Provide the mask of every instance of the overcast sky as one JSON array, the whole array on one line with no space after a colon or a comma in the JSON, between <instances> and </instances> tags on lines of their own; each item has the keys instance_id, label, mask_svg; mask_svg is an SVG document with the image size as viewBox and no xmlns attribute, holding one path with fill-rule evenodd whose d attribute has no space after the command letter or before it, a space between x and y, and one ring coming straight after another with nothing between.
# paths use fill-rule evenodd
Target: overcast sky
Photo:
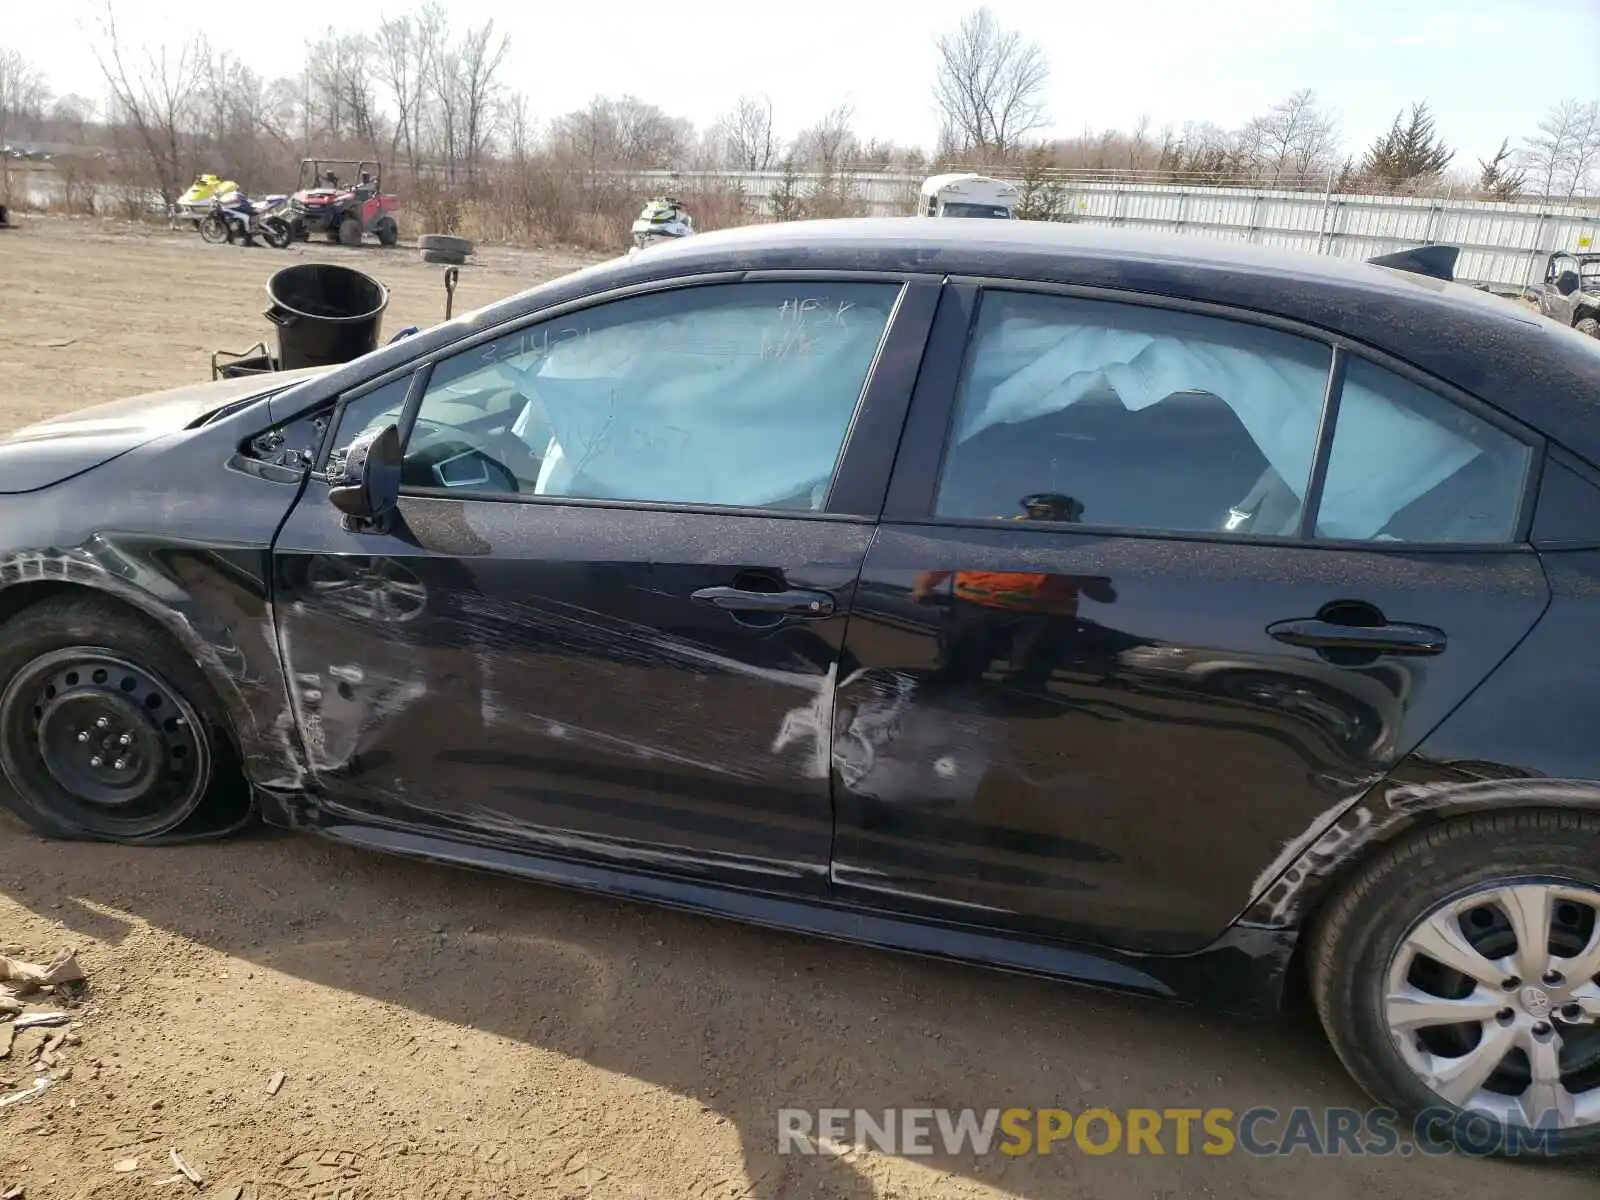
<instances>
[{"instance_id":1,"label":"overcast sky","mask_svg":"<svg viewBox=\"0 0 1600 1200\"><path fill-rule=\"evenodd\" d=\"M1311 87L1338 112L1345 142L1363 148L1411 100L1429 99L1460 167L1493 154L1503 137L1531 133L1549 102L1559 96L1600 97L1600 0L1009 0L990 0L1002 24L1021 28L1043 46L1051 62L1050 111L1057 135L1132 125L1146 112L1156 127L1206 119L1231 128L1299 87ZM542 0L447 0L458 25L492 19L512 36L505 83L526 93L541 120L580 106L596 93L633 94L705 126L742 92L770 94L781 133L794 133L843 100L854 103L858 134L931 147L938 123L929 98L935 33L955 27L973 0L600 0L584 4ZM404 0L349 6L173 4L172 0L113 0L128 43L177 44L197 28L268 76L295 73L323 15L336 22L341 11L378 15L407 11ZM55 92L103 95L92 46L101 0L1 0L0 45L20 50L45 72Z\"/></svg>"}]
</instances>

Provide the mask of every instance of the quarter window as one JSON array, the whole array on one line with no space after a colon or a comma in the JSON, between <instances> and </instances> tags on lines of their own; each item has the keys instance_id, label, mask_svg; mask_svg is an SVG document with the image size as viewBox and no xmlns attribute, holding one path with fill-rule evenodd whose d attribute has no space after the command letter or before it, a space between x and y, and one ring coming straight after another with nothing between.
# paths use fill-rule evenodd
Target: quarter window
<instances>
[{"instance_id":1,"label":"quarter window","mask_svg":"<svg viewBox=\"0 0 1600 1200\"><path fill-rule=\"evenodd\" d=\"M406 449L403 482L411 487L448 488L466 493L706 504L806 510L822 509L848 430L900 290L900 284L833 281L706 285L626 298L535 325L440 362L431 377Z\"/></svg>"},{"instance_id":2,"label":"quarter window","mask_svg":"<svg viewBox=\"0 0 1600 1200\"><path fill-rule=\"evenodd\" d=\"M1245 532L1268 536L1297 535L1327 383L1331 351L1322 343L1278 331L1207 316L1136 305L993 290L985 294L955 413L935 509L943 517L1039 519L1148 530Z\"/></svg>"},{"instance_id":3,"label":"quarter window","mask_svg":"<svg viewBox=\"0 0 1600 1200\"><path fill-rule=\"evenodd\" d=\"M1317 535L1330 538L1436 543L1503 544L1514 538L1533 451L1526 445L1433 392L1365 360L1353 359L1348 367L1334 429L1332 451L1317 520Z\"/></svg>"},{"instance_id":4,"label":"quarter window","mask_svg":"<svg viewBox=\"0 0 1600 1200\"><path fill-rule=\"evenodd\" d=\"M337 422L325 470L330 475L338 474L351 443L365 431L387 424L400 424L412 375L406 374L354 399L346 400L337 412Z\"/></svg>"}]
</instances>

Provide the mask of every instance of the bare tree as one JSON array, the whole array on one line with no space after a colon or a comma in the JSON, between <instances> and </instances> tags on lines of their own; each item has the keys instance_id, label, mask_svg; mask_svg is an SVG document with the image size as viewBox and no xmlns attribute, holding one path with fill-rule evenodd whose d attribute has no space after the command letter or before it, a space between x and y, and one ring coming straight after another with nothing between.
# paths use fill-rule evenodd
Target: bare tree
<instances>
[{"instance_id":1,"label":"bare tree","mask_svg":"<svg viewBox=\"0 0 1600 1200\"><path fill-rule=\"evenodd\" d=\"M720 119L716 129L726 162L736 169L752 171L769 170L778 157L778 146L774 135L772 102L769 97L740 96L734 109Z\"/></svg>"},{"instance_id":2,"label":"bare tree","mask_svg":"<svg viewBox=\"0 0 1600 1200\"><path fill-rule=\"evenodd\" d=\"M838 172L852 160L860 146L852 128L853 106L847 102L838 105L829 111L813 125L800 134L795 143L795 159L806 167L828 173Z\"/></svg>"},{"instance_id":3,"label":"bare tree","mask_svg":"<svg viewBox=\"0 0 1600 1200\"><path fill-rule=\"evenodd\" d=\"M693 124L671 116L657 106L630 95L625 95L611 104L614 131L613 160L620 165L640 169L662 169L673 166L686 151L693 138Z\"/></svg>"},{"instance_id":4,"label":"bare tree","mask_svg":"<svg viewBox=\"0 0 1600 1200\"><path fill-rule=\"evenodd\" d=\"M476 180L482 159L489 146L500 88L497 75L509 49L509 36L504 34L495 37L493 19L475 29L469 28L463 37L458 58L457 85L461 92L461 141L469 183Z\"/></svg>"},{"instance_id":5,"label":"bare tree","mask_svg":"<svg viewBox=\"0 0 1600 1200\"><path fill-rule=\"evenodd\" d=\"M376 154L380 141L377 118L379 109L373 86L372 65L376 57L372 40L361 34L341 34L329 32L309 48L306 70L308 122L335 144L352 138Z\"/></svg>"},{"instance_id":6,"label":"bare tree","mask_svg":"<svg viewBox=\"0 0 1600 1200\"><path fill-rule=\"evenodd\" d=\"M1246 123L1238 138L1240 154L1254 174L1275 183L1287 178L1292 181L1315 171L1325 172L1337 148L1337 119L1321 107L1313 89L1301 89Z\"/></svg>"},{"instance_id":7,"label":"bare tree","mask_svg":"<svg viewBox=\"0 0 1600 1200\"><path fill-rule=\"evenodd\" d=\"M131 129L147 159L150 175L165 204L173 204L189 175L190 156L184 152L184 135L194 119L194 103L201 84L200 66L210 57L203 36L197 35L174 53L164 46L154 52L147 48L141 56L144 61L130 69L117 28L111 3L107 0L100 22L103 44L94 49L111 94L113 117Z\"/></svg>"},{"instance_id":8,"label":"bare tree","mask_svg":"<svg viewBox=\"0 0 1600 1200\"><path fill-rule=\"evenodd\" d=\"M423 147L424 119L431 68L430 55L444 19L441 11L429 4L414 18L408 15L381 20L374 36L373 72L394 115L394 130L389 150L391 161L402 146L412 178L418 175Z\"/></svg>"},{"instance_id":9,"label":"bare tree","mask_svg":"<svg viewBox=\"0 0 1600 1200\"><path fill-rule=\"evenodd\" d=\"M1531 174L1531 186L1542 198L1563 197L1569 199L1590 187L1591 175L1600 157L1600 99L1587 102L1565 97L1549 108L1534 137L1527 138L1518 156L1518 164Z\"/></svg>"},{"instance_id":10,"label":"bare tree","mask_svg":"<svg viewBox=\"0 0 1600 1200\"><path fill-rule=\"evenodd\" d=\"M49 92L40 73L18 51L0 49L0 146L8 142L16 125L24 119L36 120L42 117L44 107L49 98Z\"/></svg>"},{"instance_id":11,"label":"bare tree","mask_svg":"<svg viewBox=\"0 0 1600 1200\"><path fill-rule=\"evenodd\" d=\"M1043 95L1049 78L1049 66L1042 47L1013 30L1003 29L989 9L982 6L963 20L956 32L936 38L938 62L933 88L934 102L959 151L1003 158L1029 136L1048 125Z\"/></svg>"}]
</instances>

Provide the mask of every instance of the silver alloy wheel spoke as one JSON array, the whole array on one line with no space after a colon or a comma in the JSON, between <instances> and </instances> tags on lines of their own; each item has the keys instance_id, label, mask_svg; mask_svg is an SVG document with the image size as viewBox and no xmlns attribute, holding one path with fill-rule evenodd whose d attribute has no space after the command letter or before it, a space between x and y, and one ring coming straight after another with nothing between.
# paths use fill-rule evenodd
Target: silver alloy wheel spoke
<instances>
[{"instance_id":1,"label":"silver alloy wheel spoke","mask_svg":"<svg viewBox=\"0 0 1600 1200\"><path fill-rule=\"evenodd\" d=\"M1462 1023L1480 1023L1493 1019L1506 1004L1504 994L1479 985L1470 996L1458 999L1436 996L1407 983L1386 997L1386 1016L1392 1029L1403 1030Z\"/></svg>"},{"instance_id":2,"label":"silver alloy wheel spoke","mask_svg":"<svg viewBox=\"0 0 1600 1200\"><path fill-rule=\"evenodd\" d=\"M1444 1098L1459 1107L1466 1107L1517 1044L1518 1036L1515 1027L1495 1024L1487 1027L1479 1044L1466 1054L1457 1058L1432 1057L1430 1086Z\"/></svg>"},{"instance_id":3,"label":"silver alloy wheel spoke","mask_svg":"<svg viewBox=\"0 0 1600 1200\"><path fill-rule=\"evenodd\" d=\"M1559 1059L1561 1036L1552 1032L1542 1037L1530 1035L1524 1044L1531 1070L1531 1083L1520 1099L1524 1118L1529 1127L1552 1126L1562 1128L1572 1125L1575 1117L1573 1094L1562 1083Z\"/></svg>"},{"instance_id":4,"label":"silver alloy wheel spoke","mask_svg":"<svg viewBox=\"0 0 1600 1200\"><path fill-rule=\"evenodd\" d=\"M1401 1058L1439 1098L1463 1110L1489 1110L1512 1124L1536 1128L1589 1126L1600 1123L1600 1086L1573 1092L1563 1077L1562 1049L1578 1027L1600 1025L1600 889L1561 882L1515 882L1486 886L1473 893L1451 899L1423 917L1404 938L1389 964L1382 1013ZM1553 943L1569 949L1582 927L1573 912L1585 909L1595 921L1582 949L1566 958L1553 953ZM1442 994L1460 988L1436 974L1441 966L1476 983L1465 997ZM1493 944L1494 959L1476 949L1468 933L1487 947ZM1462 1034L1474 1034L1477 1042L1461 1054ZM1485 910L1498 910L1504 923L1483 920ZM1431 960L1432 967L1417 972L1419 960Z\"/></svg>"},{"instance_id":5,"label":"silver alloy wheel spoke","mask_svg":"<svg viewBox=\"0 0 1600 1200\"><path fill-rule=\"evenodd\" d=\"M1553 913L1553 896L1550 887L1535 884L1505 888L1494 894L1493 900L1506 916L1515 934L1517 945L1510 959L1512 974L1526 982L1537 982L1550 968L1549 939Z\"/></svg>"},{"instance_id":6,"label":"silver alloy wheel spoke","mask_svg":"<svg viewBox=\"0 0 1600 1200\"><path fill-rule=\"evenodd\" d=\"M1460 931L1456 911L1452 908L1433 915L1413 931L1407 940L1407 945L1445 966L1452 968L1484 985L1495 986L1503 979L1504 972L1498 964L1488 959L1471 946Z\"/></svg>"}]
</instances>

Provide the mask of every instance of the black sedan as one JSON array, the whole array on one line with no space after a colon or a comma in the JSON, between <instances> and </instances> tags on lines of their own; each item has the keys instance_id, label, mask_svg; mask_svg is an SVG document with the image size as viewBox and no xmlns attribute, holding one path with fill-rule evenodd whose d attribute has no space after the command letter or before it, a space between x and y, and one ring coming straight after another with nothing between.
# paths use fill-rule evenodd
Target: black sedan
<instances>
[{"instance_id":1,"label":"black sedan","mask_svg":"<svg viewBox=\"0 0 1600 1200\"><path fill-rule=\"evenodd\" d=\"M565 277L332 368L205 385L71 415L0 439L0 758L14 810L46 836L150 842L225 835L256 819L369 847L868 943L1265 1015L1302 969L1335 1048L1380 1103L1568 1151L1600 1147L1600 344L1520 306L1439 278L1452 255L1435 249L1376 265L1048 224L909 220L796 223L702 235Z\"/></svg>"}]
</instances>

